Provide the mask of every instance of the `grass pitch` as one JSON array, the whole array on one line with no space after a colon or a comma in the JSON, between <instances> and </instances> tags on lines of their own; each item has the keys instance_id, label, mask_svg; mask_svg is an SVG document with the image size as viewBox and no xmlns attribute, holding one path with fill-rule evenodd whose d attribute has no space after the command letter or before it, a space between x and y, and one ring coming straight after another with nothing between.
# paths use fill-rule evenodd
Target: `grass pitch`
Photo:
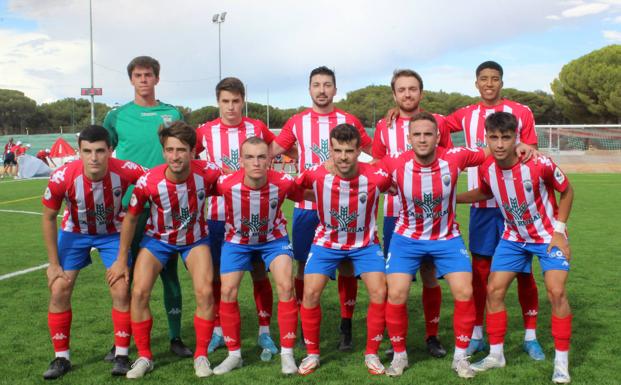
<instances>
[{"instance_id":1,"label":"grass pitch","mask_svg":"<svg viewBox=\"0 0 621 385\"><path fill-rule=\"evenodd\" d=\"M323 314L322 333L322 365L317 372L307 377L281 375L278 356L268 363L261 362L256 344L257 328L250 278L244 279L240 293L244 367L224 376L199 379L194 376L191 359L179 359L168 352L167 326L159 281L154 289L151 307L154 315L152 342L156 370L143 379L142 383L190 384L195 383L231 384L302 384L384 383L412 384L548 384L552 373L553 343L550 333L550 312L539 267L536 262L534 268L539 287L540 309L538 336L547 356L544 362L533 362L521 351L522 323L514 284L508 295L509 329L505 345L508 367L480 375L469 381L460 380L450 369L450 357L435 360L424 352L424 326L420 301L421 284L413 284L409 303L410 323L408 345L411 365L401 378L373 377L366 372L363 362L363 351L365 340L365 315L368 299L361 283L354 321L354 352L345 354L337 351L339 313L338 296L335 283L330 283L322 299ZM621 355L621 291L618 284L621 279L621 245L618 200L621 183L620 175L591 174L569 175L577 194L569 224L573 258L568 287L574 318L570 368L574 384L620 384L618 359ZM53 355L46 322L48 293L44 269L0 281L0 321L3 331L0 335L1 384L41 384L42 375ZM129 380L109 376L111 365L102 360L113 341L110 308L111 304L105 283L103 265L94 254L92 264L80 273L73 298L73 321L71 347L74 370L59 380L59 384L118 384ZM40 215L41 207L40 198L47 180L0 181L0 275L40 265L48 261L41 237ZM194 303L188 274L180 268L184 297L183 338L191 347L194 343L192 320ZM441 340L452 353L452 302L447 286L443 281L443 302L440 326ZM459 206L458 220L467 241L468 206ZM214 367L225 358L226 352L222 349L209 356ZM277 342L278 331L274 315L272 325L272 334ZM291 205L286 206L286 216L291 219ZM301 359L304 353L297 348L296 359ZM463 177L459 189L466 188ZM383 361L388 364L388 360L381 354ZM482 358L480 353L473 360Z\"/></svg>"}]
</instances>

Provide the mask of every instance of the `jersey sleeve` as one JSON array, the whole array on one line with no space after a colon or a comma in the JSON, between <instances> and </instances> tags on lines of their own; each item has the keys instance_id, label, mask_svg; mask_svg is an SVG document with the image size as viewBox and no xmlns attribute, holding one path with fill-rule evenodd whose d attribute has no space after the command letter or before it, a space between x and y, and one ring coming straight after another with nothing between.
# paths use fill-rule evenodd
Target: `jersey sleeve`
<instances>
[{"instance_id":1,"label":"jersey sleeve","mask_svg":"<svg viewBox=\"0 0 621 385\"><path fill-rule=\"evenodd\" d=\"M387 153L387 148L385 144L382 139L382 132L385 125L384 121L380 120L376 125L373 141L372 148L372 157L375 159L382 159Z\"/></svg>"},{"instance_id":2,"label":"jersey sleeve","mask_svg":"<svg viewBox=\"0 0 621 385\"><path fill-rule=\"evenodd\" d=\"M452 148L453 146L450 129L446 123L447 119L444 115L436 114L433 116L435 116L437 123L439 135L439 139L438 146L448 149Z\"/></svg>"},{"instance_id":3,"label":"jersey sleeve","mask_svg":"<svg viewBox=\"0 0 621 385\"><path fill-rule=\"evenodd\" d=\"M296 141L296 138L293 132L294 120L294 116L286 122L278 136L274 139L276 144L277 144L285 150L289 150Z\"/></svg>"},{"instance_id":4,"label":"jersey sleeve","mask_svg":"<svg viewBox=\"0 0 621 385\"><path fill-rule=\"evenodd\" d=\"M463 129L461 123L461 109L457 109L459 110L455 111L446 117L444 123L449 132L455 132L462 131Z\"/></svg>"},{"instance_id":5,"label":"jersey sleeve","mask_svg":"<svg viewBox=\"0 0 621 385\"><path fill-rule=\"evenodd\" d=\"M352 121L353 125L357 128L359 132L361 137L361 142L359 147L364 148L372 144L372 140L367 133L364 127L360 121L357 117L352 116Z\"/></svg>"},{"instance_id":6,"label":"jersey sleeve","mask_svg":"<svg viewBox=\"0 0 621 385\"><path fill-rule=\"evenodd\" d=\"M392 179L389 173L383 169L375 166L370 166L369 168L372 173L376 183L381 192L385 192L391 187L392 183Z\"/></svg>"},{"instance_id":7,"label":"jersey sleeve","mask_svg":"<svg viewBox=\"0 0 621 385\"><path fill-rule=\"evenodd\" d=\"M58 175L63 175L67 168L65 167L61 167L54 172L51 176L43 196L42 201L43 205L53 210L58 210L61 208L62 204L66 191L66 185L63 179L59 178Z\"/></svg>"},{"instance_id":8,"label":"jersey sleeve","mask_svg":"<svg viewBox=\"0 0 621 385\"><path fill-rule=\"evenodd\" d=\"M139 178L149 170L134 162L129 161L125 161L122 167L129 179L131 184L136 184Z\"/></svg>"},{"instance_id":9,"label":"jersey sleeve","mask_svg":"<svg viewBox=\"0 0 621 385\"><path fill-rule=\"evenodd\" d=\"M479 188L481 192L487 195L492 195L493 193L487 181L488 177L487 176L487 172L485 171L486 165L488 166L490 165L486 162L478 167L478 174Z\"/></svg>"},{"instance_id":10,"label":"jersey sleeve","mask_svg":"<svg viewBox=\"0 0 621 385\"><path fill-rule=\"evenodd\" d=\"M283 174L283 179L285 179L286 197L288 199L295 202L300 202L304 200L304 193L306 189L296 183L296 182L291 176L287 174Z\"/></svg>"},{"instance_id":11,"label":"jersey sleeve","mask_svg":"<svg viewBox=\"0 0 621 385\"><path fill-rule=\"evenodd\" d=\"M116 130L116 126L117 110L113 109L107 113L103 123L103 127L107 130L109 134L112 147L115 148L118 144L118 135Z\"/></svg>"},{"instance_id":12,"label":"jersey sleeve","mask_svg":"<svg viewBox=\"0 0 621 385\"><path fill-rule=\"evenodd\" d=\"M312 189L313 187L313 180L314 170L315 170L317 166L313 166L315 167L309 169L305 171L296 178L295 183L303 189Z\"/></svg>"},{"instance_id":13,"label":"jersey sleeve","mask_svg":"<svg viewBox=\"0 0 621 385\"><path fill-rule=\"evenodd\" d=\"M217 190L217 186L219 178L223 175L222 169L219 168L216 163L205 161L200 161L203 165L203 171L205 176L206 190L207 195L218 195Z\"/></svg>"},{"instance_id":14,"label":"jersey sleeve","mask_svg":"<svg viewBox=\"0 0 621 385\"><path fill-rule=\"evenodd\" d=\"M196 130L196 137L195 154L197 158L198 159L200 155L205 149L204 144L203 146L204 132L204 128L202 128L206 125L200 125Z\"/></svg>"},{"instance_id":15,"label":"jersey sleeve","mask_svg":"<svg viewBox=\"0 0 621 385\"><path fill-rule=\"evenodd\" d=\"M464 169L468 167L472 167L479 166L484 162L486 158L484 149L478 148L475 149L467 147L455 147L448 150L446 154L451 154L457 158L459 165L460 169Z\"/></svg>"},{"instance_id":16,"label":"jersey sleeve","mask_svg":"<svg viewBox=\"0 0 621 385\"><path fill-rule=\"evenodd\" d=\"M537 145L538 141L536 132L535 127L534 118L533 114L529 108L525 106L524 109L525 111L522 118L522 128L520 132L520 142L531 145Z\"/></svg>"},{"instance_id":17,"label":"jersey sleeve","mask_svg":"<svg viewBox=\"0 0 621 385\"><path fill-rule=\"evenodd\" d=\"M272 143L276 137L267 127L262 121L258 121L259 126L262 134L262 137L268 145Z\"/></svg>"},{"instance_id":18,"label":"jersey sleeve","mask_svg":"<svg viewBox=\"0 0 621 385\"><path fill-rule=\"evenodd\" d=\"M144 206L149 199L149 194L147 182L148 177L149 173L146 173L138 179L132 193L128 208L128 212L136 216L141 214L143 210Z\"/></svg>"},{"instance_id":19,"label":"jersey sleeve","mask_svg":"<svg viewBox=\"0 0 621 385\"><path fill-rule=\"evenodd\" d=\"M549 158L543 156L538 158L537 165L541 168L542 178L547 185L552 185L556 191L560 192L564 192L567 188L569 182L567 177L561 169Z\"/></svg>"}]
</instances>

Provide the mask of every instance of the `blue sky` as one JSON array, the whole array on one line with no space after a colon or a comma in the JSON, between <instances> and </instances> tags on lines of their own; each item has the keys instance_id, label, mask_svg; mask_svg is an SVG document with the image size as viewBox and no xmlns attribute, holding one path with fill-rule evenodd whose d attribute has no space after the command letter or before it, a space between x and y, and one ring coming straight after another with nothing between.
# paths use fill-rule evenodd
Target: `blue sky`
<instances>
[{"instance_id":1,"label":"blue sky","mask_svg":"<svg viewBox=\"0 0 621 385\"><path fill-rule=\"evenodd\" d=\"M157 90L160 100L195 108L215 104L214 87L218 80L217 27L210 22L213 14L227 10L227 19L222 26L223 76L237 76L247 85L249 100L265 103L269 88L271 104L281 107L308 105L307 74L315 66L326 65L336 70L340 98L350 91L372 84L388 84L394 68L412 68L421 73L429 90L455 91L475 95L473 70L481 61L493 59L505 67L505 86L526 90L550 90L549 85L567 62L598 48L621 43L621 0L536 0L507 1L475 0L470 1L400 0L381 2L365 0L335 2L330 0L301 1L269 0L260 2L232 1L227 2L179 0L173 8L168 0L94 0L95 86L104 88L104 95L97 100L110 104L127 102L133 96L124 68L132 57L145 54L158 58L162 65L161 81ZM0 88L18 89L40 103L79 95L79 88L89 86L88 2L84 0L0 0Z\"/></svg>"}]
</instances>

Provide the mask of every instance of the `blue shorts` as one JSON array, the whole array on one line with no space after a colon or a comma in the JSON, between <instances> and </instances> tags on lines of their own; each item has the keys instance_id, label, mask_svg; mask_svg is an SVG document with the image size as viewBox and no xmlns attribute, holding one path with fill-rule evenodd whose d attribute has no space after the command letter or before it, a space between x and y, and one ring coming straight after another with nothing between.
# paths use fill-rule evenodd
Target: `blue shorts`
<instances>
[{"instance_id":1,"label":"blue shorts","mask_svg":"<svg viewBox=\"0 0 621 385\"><path fill-rule=\"evenodd\" d=\"M294 208L292 228L292 239L294 256L295 260L303 262L307 260L310 249L315 236L315 231L319 223L319 218L316 210L310 210L306 209Z\"/></svg>"},{"instance_id":2,"label":"blue shorts","mask_svg":"<svg viewBox=\"0 0 621 385\"><path fill-rule=\"evenodd\" d=\"M149 250L161 264L164 268L170 259L175 257L180 254L184 264L190 252L194 247L202 245L210 246L209 236L202 238L195 242L189 245L181 246L172 245L149 236L145 234L141 242L140 246Z\"/></svg>"},{"instance_id":3,"label":"blue shorts","mask_svg":"<svg viewBox=\"0 0 621 385\"><path fill-rule=\"evenodd\" d=\"M225 221L207 220L210 246L210 249L212 257L212 262L214 267L214 271L218 271L215 267L220 266L221 260L222 248L224 240L225 232Z\"/></svg>"},{"instance_id":4,"label":"blue shorts","mask_svg":"<svg viewBox=\"0 0 621 385\"><path fill-rule=\"evenodd\" d=\"M533 256L537 255L543 272L550 270L557 270L570 271L570 264L560 249L554 247L548 254L547 249L549 244L545 243L541 244L516 242L503 239L499 243L492 260L491 269L492 273L498 271L524 273L531 273Z\"/></svg>"},{"instance_id":5,"label":"blue shorts","mask_svg":"<svg viewBox=\"0 0 621 385\"><path fill-rule=\"evenodd\" d=\"M255 258L261 258L264 262L266 271L269 271L269 267L273 260L280 255L286 255L293 258L293 251L288 236L286 236L269 242L251 245L243 244L238 244L225 241L222 247L222 254L226 257L221 260L220 269L221 274L240 271L252 271L252 266L251 261Z\"/></svg>"},{"instance_id":6,"label":"blue shorts","mask_svg":"<svg viewBox=\"0 0 621 385\"><path fill-rule=\"evenodd\" d=\"M419 268L422 261L427 258L431 257L436 268L436 273L437 277L441 277L447 274L457 272L472 272L471 265L468 253L461 237L456 237L449 240L417 240L406 237L399 234L394 234L391 243L386 264L386 274L401 273L415 275Z\"/></svg>"},{"instance_id":7,"label":"blue shorts","mask_svg":"<svg viewBox=\"0 0 621 385\"><path fill-rule=\"evenodd\" d=\"M351 250L336 250L312 244L305 267L304 274L322 274L328 276L333 279L335 278L335 272L339 264L344 260L349 259L353 262L355 276L359 276L364 273L373 272L384 272L385 268L385 261L379 245L373 244L364 247Z\"/></svg>"},{"instance_id":8,"label":"blue shorts","mask_svg":"<svg viewBox=\"0 0 621 385\"><path fill-rule=\"evenodd\" d=\"M496 248L504 232L504 218L499 208L480 208L470 207L469 237L469 246L471 253L489 257L493 256Z\"/></svg>"},{"instance_id":9,"label":"blue shorts","mask_svg":"<svg viewBox=\"0 0 621 385\"><path fill-rule=\"evenodd\" d=\"M64 270L80 270L92 263L90 252L91 248L96 248L106 269L109 269L117 259L120 242L120 233L101 235L93 235L68 232L60 230L58 234L58 241L57 239L59 263ZM131 253L128 256L128 266L132 265Z\"/></svg>"}]
</instances>

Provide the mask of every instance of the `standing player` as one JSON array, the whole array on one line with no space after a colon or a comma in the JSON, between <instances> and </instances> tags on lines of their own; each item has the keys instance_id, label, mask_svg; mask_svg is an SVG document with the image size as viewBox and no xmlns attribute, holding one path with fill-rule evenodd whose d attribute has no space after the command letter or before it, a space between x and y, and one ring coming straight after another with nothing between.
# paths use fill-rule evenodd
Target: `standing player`
<instances>
[{"instance_id":1,"label":"standing player","mask_svg":"<svg viewBox=\"0 0 621 385\"><path fill-rule=\"evenodd\" d=\"M59 378L71 369L69 344L72 318L71 296L79 271L91 263L90 250L96 247L107 270L116 261L119 244L119 233L123 216L121 198L130 185L135 184L145 170L135 163L111 158L112 150L108 133L102 126L90 126L81 132L78 141L80 159L62 166L52 174L43 198L43 235L47 250L49 262L47 272L48 286L51 292L48 313L48 326L56 356L43 376L46 380ZM112 316L116 353L112 375L124 375L129 369L128 352L131 332L129 307L130 299L128 282L119 281L109 287L112 300ZM57 231L57 216L64 200L66 202L61 231ZM131 263L131 258L125 258L125 263Z\"/></svg>"},{"instance_id":2,"label":"standing player","mask_svg":"<svg viewBox=\"0 0 621 385\"><path fill-rule=\"evenodd\" d=\"M373 143L372 155L375 160L380 160L386 156L397 156L412 148L408 141L409 123L412 117L421 111L419 104L423 97L423 82L421 76L413 70L406 69L395 71L391 81L391 86L394 100L399 108L389 115L398 114L397 119L382 119L377 123ZM435 276L435 270L431 261L424 261L421 265L421 276L423 284L422 300L425 322L425 339L428 352L435 357L445 357L446 351L438 339L438 331L442 294L441 288ZM401 204L398 196L386 194L384 200L383 245L385 258L387 255L396 221L401 209ZM450 132L444 129L444 116L437 114L433 114L439 126L440 132L439 146L445 148L452 148ZM393 121L389 126L387 121Z\"/></svg>"},{"instance_id":3,"label":"standing player","mask_svg":"<svg viewBox=\"0 0 621 385\"><path fill-rule=\"evenodd\" d=\"M197 154L201 159L205 159L215 163L220 167L231 172L240 169L240 153L241 145L247 138L255 136L264 139L268 144L273 141L274 135L268 129L263 122L242 116L245 97L245 87L239 79L230 77L220 80L216 87L216 96L221 117L197 127ZM216 325L209 349L209 353L225 345L219 317L220 291L220 271L221 251L225 230L225 218L224 199L220 197L210 197L208 203L208 222L210 237L210 247L212 254L214 269L214 290ZM263 260L255 258L254 268L251 272L253 282L255 303L259 322L258 344L262 347L261 359L266 361L279 351L270 336L270 327L273 303L272 287L266 273Z\"/></svg>"},{"instance_id":4,"label":"standing player","mask_svg":"<svg viewBox=\"0 0 621 385\"><path fill-rule=\"evenodd\" d=\"M365 354L365 363L370 374L384 374L384 368L377 355L385 327L385 316L386 281L384 271L384 260L376 235L376 220L379 196L391 186L391 180L386 172L364 163L359 163L361 137L358 128L348 124L339 124L330 131L330 152L335 174L331 174L323 165L310 168L298 177L297 184L314 191L319 222L305 267L304 284L304 294L301 309L302 328L308 356L300 363L298 372L304 375L312 373L320 364L319 356L321 312L320 297L329 279L333 277L337 267L344 259L353 262L354 276L360 276L366 285L370 302L367 314L367 344Z\"/></svg>"},{"instance_id":5,"label":"standing player","mask_svg":"<svg viewBox=\"0 0 621 385\"><path fill-rule=\"evenodd\" d=\"M537 141L533 115L528 107L501 97L503 69L497 62L487 61L477 67L475 85L480 93L482 102L459 109L447 117L446 122L451 131L464 131L467 146L472 148L485 146L485 118L495 112L502 111L512 113L518 119L518 142L537 147ZM469 246L472 254L473 276L473 287L477 316L471 343L468 350L468 355L484 350L483 329L483 317L485 306L486 288L490 272L491 258L504 230L503 218L495 199L475 203L470 209ZM522 309L525 331L523 348L534 360L543 360L545 356L541 347L536 338L536 327L538 308L538 292L534 278L532 274L518 274L518 296ZM478 188L477 168L468 168L468 189Z\"/></svg>"},{"instance_id":6,"label":"standing player","mask_svg":"<svg viewBox=\"0 0 621 385\"><path fill-rule=\"evenodd\" d=\"M13 138L9 138L9 141L5 144L3 156L4 169L2 177L9 176L13 174L13 168L17 165L15 153L13 151L14 143Z\"/></svg>"},{"instance_id":7,"label":"standing player","mask_svg":"<svg viewBox=\"0 0 621 385\"><path fill-rule=\"evenodd\" d=\"M298 170L302 172L329 159L330 131L337 125L347 123L357 128L361 136L360 147L369 154L372 142L361 123L355 116L335 108L333 101L337 91L334 72L323 65L311 71L309 81L309 92L313 102L312 107L290 118L272 145L272 156L278 155L288 150L297 142L299 165ZM301 302L304 289L304 264L307 259L313 238L313 232L309 229L315 229L319 222L316 212L316 205L308 201L296 203L294 210L292 227L294 255L298 263L295 285L297 301ZM341 338L338 348L342 351L352 351L352 319L357 293L357 281L350 261L344 261L339 267L338 288L341 307Z\"/></svg>"},{"instance_id":8,"label":"standing player","mask_svg":"<svg viewBox=\"0 0 621 385\"><path fill-rule=\"evenodd\" d=\"M104 121L104 126L110 133L115 157L122 159L129 159L149 168L162 164L164 160L156 132L162 123L166 125L183 118L180 113L174 106L158 101L155 96L155 86L159 83L160 64L156 59L146 56L141 56L133 59L127 66L127 70L130 81L134 89L134 100L109 112ZM172 352L181 357L192 357L192 351L186 347L181 339L182 294L177 271L177 258L171 258L160 274L164 293L164 303L168 319L170 346ZM145 210L138 220L138 226L132 244L131 250L133 257L137 256L149 212ZM123 205L127 207L131 194L131 190L123 197ZM106 360L110 357L108 353Z\"/></svg>"},{"instance_id":9,"label":"standing player","mask_svg":"<svg viewBox=\"0 0 621 385\"><path fill-rule=\"evenodd\" d=\"M502 111L489 115L485 123L487 143L494 155L479 168L479 188L458 196L457 200L465 203L495 198L505 219L505 230L494 254L488 286L486 323L490 344L490 354L481 361L472 365L473 370L480 371L506 366L503 347L507 326L507 314L504 302L506 292L513 279L520 273L530 273L533 255L537 254L544 274L544 279L552 309L552 333L556 350L552 380L556 383L569 383L568 354L570 344L572 316L565 287L569 271L570 248L566 233L566 223L570 213L573 200L573 190L566 176L549 158L543 157L521 164L514 151L517 141L518 122L514 115ZM560 192L560 200L557 207L555 191Z\"/></svg>"},{"instance_id":10,"label":"standing player","mask_svg":"<svg viewBox=\"0 0 621 385\"><path fill-rule=\"evenodd\" d=\"M118 261L108 272L108 280L111 285L120 280L129 281L129 273L126 264L127 254L145 203L150 202L150 215L134 269L131 302L131 326L139 357L127 373L127 378L139 378L153 370L150 336L153 320L149 307L150 295L157 276L170 260L180 254L192 278L196 302L194 321L196 344L194 359L195 374L199 377L206 377L213 374L207 356L207 348L213 329L212 267L204 208L207 195L212 194L221 171L215 164L195 159L196 130L179 120L167 127L163 125L158 132L166 163L152 169L138 181L132 195L128 211L123 223Z\"/></svg>"},{"instance_id":11,"label":"standing player","mask_svg":"<svg viewBox=\"0 0 621 385\"><path fill-rule=\"evenodd\" d=\"M278 292L278 323L280 332L281 354L281 368L283 374L295 374L297 370L293 354L298 320L298 308L293 294L292 275L292 259L293 255L286 229L286 221L281 210L281 205L286 198L293 200L303 200L303 192L289 175L270 170L269 147L266 141L256 135L245 140L241 145L241 169L231 174L220 177L217 187L218 193L223 195L226 215L226 236L222 249L223 256L221 263L222 299L220 313L225 340L229 351L228 357L214 369L214 374L223 374L242 366L240 327L241 323L238 299L238 290L245 271L258 268L252 265L252 259L260 257L274 277Z\"/></svg>"}]
</instances>

